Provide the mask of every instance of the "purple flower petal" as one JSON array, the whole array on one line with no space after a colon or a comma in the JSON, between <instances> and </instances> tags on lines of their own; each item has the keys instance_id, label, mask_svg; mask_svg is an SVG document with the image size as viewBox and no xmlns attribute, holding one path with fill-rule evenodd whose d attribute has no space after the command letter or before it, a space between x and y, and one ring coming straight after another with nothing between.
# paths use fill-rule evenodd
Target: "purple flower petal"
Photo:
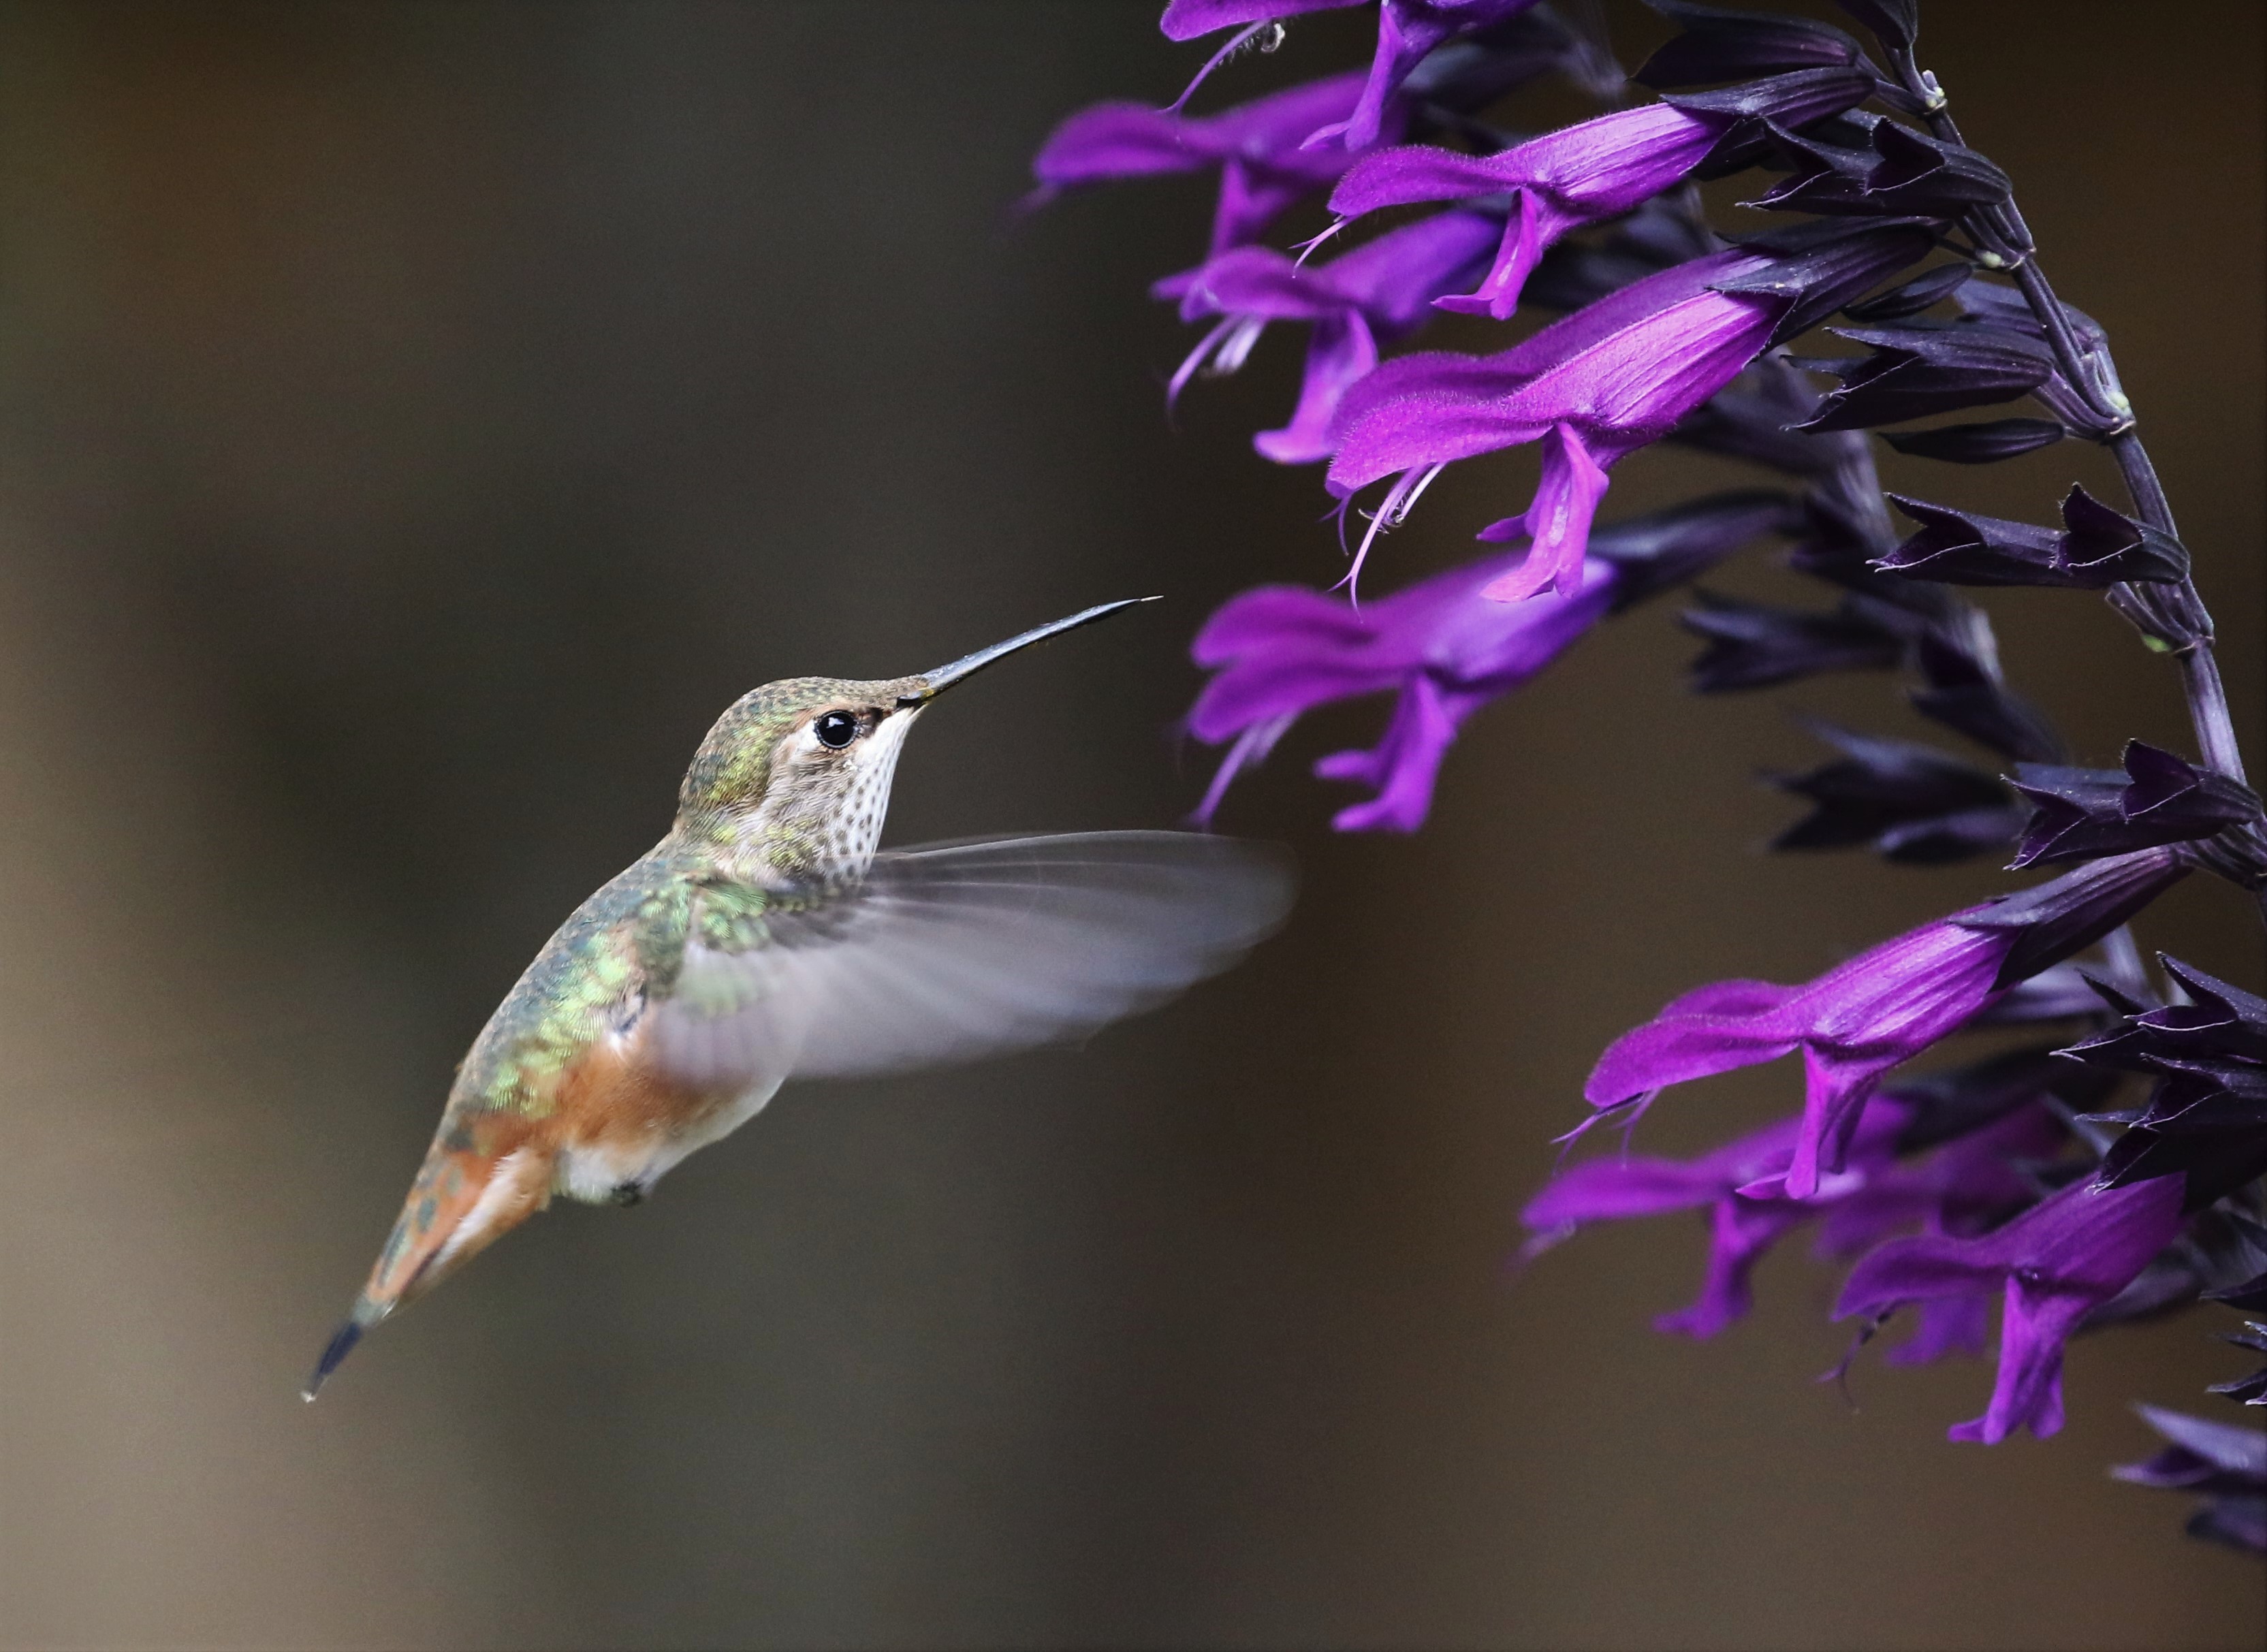
<instances>
[{"instance_id":1,"label":"purple flower petal","mask_svg":"<svg viewBox=\"0 0 2267 1652\"><path fill-rule=\"evenodd\" d=\"M2117 1295L2178 1232L2183 1193L2178 1178L2165 1178L2107 1192L2074 1183L1990 1234L1964 1238L1927 1236L1890 1242L1865 1259L1852 1274L1836 1311L1837 1318L1877 1314L1910 1302L1970 1296L1996 1283L2003 1289L2001 1351L1993 1394L1984 1417L1954 1427L1952 1439L1994 1443L2019 1427L2044 1438L2059 1428L2062 1420L2060 1378L2063 1343L2088 1309Z\"/></svg>"},{"instance_id":2,"label":"purple flower petal","mask_svg":"<svg viewBox=\"0 0 2267 1652\"><path fill-rule=\"evenodd\" d=\"M1439 762L1457 725L1477 708L1526 682L1604 614L1614 599L1617 575L1603 561L1588 563L1573 596L1548 595L1513 606L1482 602L1478 592L1514 564L1514 556L1494 556L1451 571L1356 610L1342 597L1302 588L1273 587L1247 592L1223 606L1199 633L1192 654L1214 673L1189 714L1189 730L1207 743L1236 742L1228 763L1237 769L1257 760L1296 716L1329 701L1391 690L1400 696L1384 738L1374 751L1338 753L1318 766L1324 777L1369 784L1381 797L1339 815L1339 829L1412 829L1422 821ZM1203 812L1208 814L1225 782L1217 780Z\"/></svg>"},{"instance_id":3,"label":"purple flower petal","mask_svg":"<svg viewBox=\"0 0 2267 1652\"><path fill-rule=\"evenodd\" d=\"M1317 320L1310 337L1298 403L1288 423L1280 429L1255 433L1253 445L1263 457L1280 464L1300 464L1323 459L1330 455L1330 430L1344 393L1377 365L1377 349L1369 327L1359 312L1348 312Z\"/></svg>"},{"instance_id":4,"label":"purple flower petal","mask_svg":"<svg viewBox=\"0 0 2267 1652\"><path fill-rule=\"evenodd\" d=\"M1730 123L1728 118L1692 114L1667 105L1654 105L1581 122L1488 157L1471 157L1430 146L1408 146L1367 156L1351 167L1332 195L1331 209L1344 217L1418 202L1467 199L1513 191L1517 201L1494 266L1475 294L1440 301L1442 308L1507 319L1515 309L1522 283L1544 252L1573 228L1629 211L1679 180L1706 154Z\"/></svg>"},{"instance_id":5,"label":"purple flower petal","mask_svg":"<svg viewBox=\"0 0 2267 1652\"><path fill-rule=\"evenodd\" d=\"M1354 158L1342 150L1303 151L1298 145L1317 125L1345 115L1361 96L1366 78L1357 71L1303 84L1209 116L1192 117L1128 102L1104 103L1074 114L1055 128L1032 163L1040 187L1026 204L1039 204L1067 187L1115 179L1202 171L1217 165L1222 173L1209 249L1214 255L1249 241L1303 194L1336 180ZM1398 133L1404 112L1398 99L1383 113L1385 128Z\"/></svg>"},{"instance_id":6,"label":"purple flower petal","mask_svg":"<svg viewBox=\"0 0 2267 1652\"><path fill-rule=\"evenodd\" d=\"M1508 602L1527 598L1549 587L1563 597L1572 595L1581 584L1590 526L1609 484L1606 474L1593 459L1574 427L1563 422L1554 426L1544 447L1541 481L1523 523L1531 543L1527 559L1482 590L1481 595L1491 601Z\"/></svg>"},{"instance_id":7,"label":"purple flower petal","mask_svg":"<svg viewBox=\"0 0 2267 1652\"><path fill-rule=\"evenodd\" d=\"M1386 829L1412 833L1420 827L1427 811L1438 768L1453 740L1463 715L1476 702L1466 696L1450 696L1431 676L1420 674L1412 678L1398 697L1384 736L1375 751L1339 753L1320 760L1314 769L1318 777L1348 782L1376 789L1377 796L1368 803L1349 806L1333 818L1333 828L1341 831Z\"/></svg>"},{"instance_id":8,"label":"purple flower petal","mask_svg":"<svg viewBox=\"0 0 2267 1652\"><path fill-rule=\"evenodd\" d=\"M1434 48L1455 35L1491 26L1530 9L1536 0L1384 0L1380 11L1377 44L1359 98L1346 114L1313 128L1302 139L1311 148L1319 148L1332 138L1341 139L1344 151L1359 151L1377 143L1387 106L1404 80ZM1314 11L1345 9L1358 0L1170 0L1159 26L1169 40L1186 40L1225 28L1253 26Z\"/></svg>"},{"instance_id":9,"label":"purple flower petal","mask_svg":"<svg viewBox=\"0 0 2267 1652\"><path fill-rule=\"evenodd\" d=\"M1730 1195L1714 1204L1706 1274L1698 1297L1686 1309L1655 1318L1655 1330L1701 1339L1714 1336L1746 1315L1752 1304L1751 1274L1772 1245L1814 1214L1794 1201L1761 1202Z\"/></svg>"},{"instance_id":10,"label":"purple flower petal","mask_svg":"<svg viewBox=\"0 0 2267 1652\"><path fill-rule=\"evenodd\" d=\"M1772 988L1763 983L1726 983L1674 1002L1651 1021L1623 1036L1602 1055L1584 1090L1593 1108L1610 1108L1672 1084L1779 1058L1801 1047L1805 1052L1806 1099L1801 1127L1782 1181L1760 1178L1753 1192L1806 1200L1816 1193L1822 1175L1839 1170L1852 1134L1881 1076L1969 1019L1992 999L1999 963L2014 940L1945 921L1922 927L1873 949L1803 987Z\"/></svg>"},{"instance_id":11,"label":"purple flower petal","mask_svg":"<svg viewBox=\"0 0 2267 1652\"><path fill-rule=\"evenodd\" d=\"M1344 393L1376 367L1378 336L1396 337L1424 323L1431 297L1461 279L1496 238L1493 220L1471 212L1451 210L1403 227L1325 263L1302 265L1272 249L1249 246L1232 248L1199 268L1157 284L1160 296L1178 297L1184 317L1224 316L1174 374L1168 397L1174 396L1207 360L1220 371L1237 365L1264 326L1275 320L1313 324L1298 409L1286 428L1257 435L1254 444L1264 456L1280 463L1302 463L1328 457L1335 417Z\"/></svg>"},{"instance_id":12,"label":"purple flower petal","mask_svg":"<svg viewBox=\"0 0 2267 1652\"><path fill-rule=\"evenodd\" d=\"M1738 374L1767 339L1780 302L1703 290L1590 341L1583 314L1569 318L1519 349L1486 360L1445 355L1406 356L1380 368L1350 393L1341 413L1339 444L1325 482L1341 498L1385 474L1421 477L1449 462L1532 440L1559 425L1581 439L1580 459L1561 442L1556 474L1547 471L1543 508L1552 536L1544 543L1554 572L1578 554L1602 488L1596 478L1629 451L1660 435ZM1581 346L1562 359L1538 365L1539 341ZM1642 281L1593 308L1625 312L1629 296L1654 284ZM1403 491L1378 513L1378 526L1407 506Z\"/></svg>"}]
</instances>

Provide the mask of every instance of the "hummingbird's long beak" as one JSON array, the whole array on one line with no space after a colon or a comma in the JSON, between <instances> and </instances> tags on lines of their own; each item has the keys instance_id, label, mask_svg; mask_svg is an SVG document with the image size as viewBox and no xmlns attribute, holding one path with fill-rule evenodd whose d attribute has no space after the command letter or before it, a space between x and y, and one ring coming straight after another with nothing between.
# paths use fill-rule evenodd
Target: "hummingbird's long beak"
<instances>
[{"instance_id":1,"label":"hummingbird's long beak","mask_svg":"<svg viewBox=\"0 0 2267 1652\"><path fill-rule=\"evenodd\" d=\"M897 703L904 709L921 705L1001 658L1069 630L1090 624L1127 607L1162 599L1155 596L1101 604L966 656L949 664L920 675L921 691L899 696Z\"/></svg>"}]
</instances>

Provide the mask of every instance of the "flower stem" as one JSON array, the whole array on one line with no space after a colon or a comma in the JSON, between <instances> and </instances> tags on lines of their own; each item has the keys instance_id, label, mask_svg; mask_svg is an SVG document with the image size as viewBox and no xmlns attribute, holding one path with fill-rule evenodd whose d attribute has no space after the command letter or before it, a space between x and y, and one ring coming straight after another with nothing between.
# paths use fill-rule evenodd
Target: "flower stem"
<instances>
[{"instance_id":1,"label":"flower stem","mask_svg":"<svg viewBox=\"0 0 2267 1652\"><path fill-rule=\"evenodd\" d=\"M2101 369L2109 366L2105 346L2098 365L2071 328L2066 313L2030 250L2034 244L2028 226L2011 199L1978 239L1989 244L2009 244L2016 257L2015 279L2057 357L2063 377L2105 426L2098 435L2115 456L2136 510L2148 525L2178 539L2171 507L2122 393L2112 400ZM2190 573L2165 599L2121 585L2112 594L2123 612L2168 612L2186 635L2173 650L2177 657L2192 726L2205 765L2241 782L2247 775L2213 650L2212 623ZM1919 70L1909 50L1891 53L1897 74L1923 107L1932 132L1945 142L1963 143L1935 77ZM2116 384L2112 367L2106 383Z\"/></svg>"}]
</instances>

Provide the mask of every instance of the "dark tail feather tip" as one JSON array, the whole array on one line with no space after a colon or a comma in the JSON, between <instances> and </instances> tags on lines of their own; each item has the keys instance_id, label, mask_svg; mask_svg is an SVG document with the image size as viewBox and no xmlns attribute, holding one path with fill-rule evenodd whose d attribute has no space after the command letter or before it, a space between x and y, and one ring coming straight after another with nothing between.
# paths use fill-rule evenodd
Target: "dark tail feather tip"
<instances>
[{"instance_id":1,"label":"dark tail feather tip","mask_svg":"<svg viewBox=\"0 0 2267 1652\"><path fill-rule=\"evenodd\" d=\"M361 1340L365 1327L361 1323L350 1318L340 1326L326 1347L302 1394L303 1400L312 1403L323 1384Z\"/></svg>"}]
</instances>

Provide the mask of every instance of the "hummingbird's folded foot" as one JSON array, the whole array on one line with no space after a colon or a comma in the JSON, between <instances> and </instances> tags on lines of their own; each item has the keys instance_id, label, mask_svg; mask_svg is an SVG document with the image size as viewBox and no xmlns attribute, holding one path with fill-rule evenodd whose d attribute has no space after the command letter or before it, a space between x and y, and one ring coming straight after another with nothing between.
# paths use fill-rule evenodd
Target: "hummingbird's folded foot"
<instances>
[{"instance_id":1,"label":"hummingbird's folded foot","mask_svg":"<svg viewBox=\"0 0 2267 1652\"><path fill-rule=\"evenodd\" d=\"M625 1181L614 1186L611 1194L612 1202L619 1207L627 1208L642 1202L646 1195L644 1186L636 1181Z\"/></svg>"}]
</instances>

